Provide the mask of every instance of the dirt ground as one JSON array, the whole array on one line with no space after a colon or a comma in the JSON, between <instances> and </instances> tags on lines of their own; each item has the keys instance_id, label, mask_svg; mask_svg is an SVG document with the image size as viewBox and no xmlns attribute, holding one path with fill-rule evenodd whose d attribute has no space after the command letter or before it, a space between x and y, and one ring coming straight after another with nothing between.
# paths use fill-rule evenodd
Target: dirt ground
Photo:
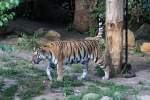
<instances>
[{"instance_id":1,"label":"dirt ground","mask_svg":"<svg viewBox=\"0 0 150 100\"><path fill-rule=\"evenodd\" d=\"M129 54L129 61L131 64L136 74L136 77L131 78L127 78L115 77L109 80L110 81L114 82L114 83L123 85L127 85L139 88L141 85L140 84L140 83L145 84L141 86L150 87L150 55L148 54L144 54L144 56L140 56L134 55ZM33 31L39 29L37 28L45 27L51 30L54 30L59 32L60 34L61 32L62 39L70 40L71 39L82 39L86 37L86 36L74 31L75 32L68 32L65 27L60 26L58 27L51 25L47 24L43 24L36 22L26 21L18 20L14 23L11 23L12 27L17 30ZM46 90L42 93L43 94L33 98L33 100L64 100L65 98L63 94L59 92L57 94L56 90L54 93L49 91L49 89L44 89ZM31 57L31 52L29 52L24 50L18 51L16 51L8 55L14 55L14 56L23 58L30 61L32 56ZM18 37L13 35L13 36L10 35L5 38L1 38L0 40L0 44L15 44L17 43L17 39ZM140 91L139 95L144 96L146 95L150 96L150 90L143 90L141 91ZM86 87L87 89L86 85L84 86L80 87L76 87L76 90L83 91L84 91ZM93 80L101 80L101 77L91 76ZM17 97L15 97L15 100L21 100ZM15 80L10 81L10 85L12 81L12 85L14 81ZM6 82L7 80L9 85L9 81L7 78L6 80ZM2 55L2 52L0 52L0 55ZM89 83L85 83L86 84L91 84ZM150 97L149 99L146 100L150 100ZM18 27L20 28L18 29L17 29ZM43 66L45 65L40 65ZM53 98L48 98L51 97ZM18 26L22 26L20 27ZM131 98L130 100L132 100ZM43 98L45 99L42 99Z\"/></svg>"}]
</instances>

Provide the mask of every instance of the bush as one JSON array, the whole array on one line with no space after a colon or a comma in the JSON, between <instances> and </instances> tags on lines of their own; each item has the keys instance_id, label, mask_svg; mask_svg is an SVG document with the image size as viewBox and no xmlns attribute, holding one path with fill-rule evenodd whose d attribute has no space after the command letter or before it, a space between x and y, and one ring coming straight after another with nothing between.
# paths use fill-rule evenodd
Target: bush
<instances>
[{"instance_id":1,"label":"bush","mask_svg":"<svg viewBox=\"0 0 150 100\"><path fill-rule=\"evenodd\" d=\"M0 27L6 26L7 25L9 21L13 19L15 15L15 13L10 10L18 6L20 2L20 0L9 0L5 1L7 0L2 0L0 3Z\"/></svg>"},{"instance_id":2,"label":"bush","mask_svg":"<svg viewBox=\"0 0 150 100\"><path fill-rule=\"evenodd\" d=\"M150 2L149 0L129 0L128 4L129 6L129 10L130 22L134 21L138 22L142 21L140 20L143 19L150 20L150 12L149 14L150 10L150 4L149 6Z\"/></svg>"},{"instance_id":3,"label":"bush","mask_svg":"<svg viewBox=\"0 0 150 100\"><path fill-rule=\"evenodd\" d=\"M39 42L39 37L41 36L39 36L35 33L34 32L32 36L29 36L23 33L21 38L19 38L17 42L17 46L22 49L29 49L30 50L34 47L38 47L40 43Z\"/></svg>"},{"instance_id":4,"label":"bush","mask_svg":"<svg viewBox=\"0 0 150 100\"><path fill-rule=\"evenodd\" d=\"M7 52L11 52L16 50L16 46L14 45L1 44L0 45L0 50Z\"/></svg>"}]
</instances>

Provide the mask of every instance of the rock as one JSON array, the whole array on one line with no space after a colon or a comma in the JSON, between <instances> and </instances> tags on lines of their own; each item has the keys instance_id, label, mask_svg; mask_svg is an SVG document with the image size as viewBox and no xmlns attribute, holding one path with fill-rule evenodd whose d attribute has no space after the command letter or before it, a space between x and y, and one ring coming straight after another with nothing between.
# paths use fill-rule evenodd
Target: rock
<instances>
[{"instance_id":1,"label":"rock","mask_svg":"<svg viewBox=\"0 0 150 100\"><path fill-rule=\"evenodd\" d=\"M139 97L140 99L141 100L150 100L150 95L143 95Z\"/></svg>"},{"instance_id":2,"label":"rock","mask_svg":"<svg viewBox=\"0 0 150 100\"><path fill-rule=\"evenodd\" d=\"M45 33L46 31L46 29L44 28L40 28L35 31L33 32L38 33Z\"/></svg>"},{"instance_id":3,"label":"rock","mask_svg":"<svg viewBox=\"0 0 150 100\"><path fill-rule=\"evenodd\" d=\"M134 99L136 98L140 98L136 95L125 95L120 99L123 100L141 100L139 99Z\"/></svg>"},{"instance_id":4,"label":"rock","mask_svg":"<svg viewBox=\"0 0 150 100\"><path fill-rule=\"evenodd\" d=\"M52 41L56 40L60 40L61 35L59 35L61 34L57 32L52 30L49 30L45 35L44 37L49 40Z\"/></svg>"},{"instance_id":5,"label":"rock","mask_svg":"<svg viewBox=\"0 0 150 100\"><path fill-rule=\"evenodd\" d=\"M82 99L83 100L97 100L101 97L97 94L95 93L87 93L89 94L85 94Z\"/></svg>"},{"instance_id":6,"label":"rock","mask_svg":"<svg viewBox=\"0 0 150 100\"><path fill-rule=\"evenodd\" d=\"M1 27L0 30L0 35L8 34L14 31L13 30L11 27Z\"/></svg>"},{"instance_id":7,"label":"rock","mask_svg":"<svg viewBox=\"0 0 150 100\"><path fill-rule=\"evenodd\" d=\"M104 96L99 100L113 100L113 98L112 97Z\"/></svg>"},{"instance_id":8,"label":"rock","mask_svg":"<svg viewBox=\"0 0 150 100\"><path fill-rule=\"evenodd\" d=\"M150 52L150 42L144 42L140 47L141 51L144 52Z\"/></svg>"},{"instance_id":9,"label":"rock","mask_svg":"<svg viewBox=\"0 0 150 100\"><path fill-rule=\"evenodd\" d=\"M150 41L150 24L144 24L135 32L135 36L137 40L143 40Z\"/></svg>"},{"instance_id":10,"label":"rock","mask_svg":"<svg viewBox=\"0 0 150 100\"><path fill-rule=\"evenodd\" d=\"M135 37L133 32L129 29L128 30L128 47L129 49L133 47L135 43ZM125 48L125 30L123 30L123 45Z\"/></svg>"}]
</instances>

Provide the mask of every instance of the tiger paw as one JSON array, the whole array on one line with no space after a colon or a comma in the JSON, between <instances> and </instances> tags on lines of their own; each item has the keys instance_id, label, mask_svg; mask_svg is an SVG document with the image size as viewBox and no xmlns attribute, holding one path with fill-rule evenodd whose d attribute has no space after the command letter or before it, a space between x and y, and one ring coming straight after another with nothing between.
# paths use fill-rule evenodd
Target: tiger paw
<instances>
[{"instance_id":1,"label":"tiger paw","mask_svg":"<svg viewBox=\"0 0 150 100\"><path fill-rule=\"evenodd\" d=\"M47 80L44 80L43 83L43 85L47 87L47 85L48 87L51 81Z\"/></svg>"},{"instance_id":2,"label":"tiger paw","mask_svg":"<svg viewBox=\"0 0 150 100\"><path fill-rule=\"evenodd\" d=\"M62 82L63 80L63 78L57 77L57 81Z\"/></svg>"},{"instance_id":3,"label":"tiger paw","mask_svg":"<svg viewBox=\"0 0 150 100\"><path fill-rule=\"evenodd\" d=\"M78 80L88 80L88 77L83 77L79 76L81 77L77 77Z\"/></svg>"},{"instance_id":4,"label":"tiger paw","mask_svg":"<svg viewBox=\"0 0 150 100\"><path fill-rule=\"evenodd\" d=\"M105 76L101 78L103 79L101 80L108 80L110 78Z\"/></svg>"}]
</instances>

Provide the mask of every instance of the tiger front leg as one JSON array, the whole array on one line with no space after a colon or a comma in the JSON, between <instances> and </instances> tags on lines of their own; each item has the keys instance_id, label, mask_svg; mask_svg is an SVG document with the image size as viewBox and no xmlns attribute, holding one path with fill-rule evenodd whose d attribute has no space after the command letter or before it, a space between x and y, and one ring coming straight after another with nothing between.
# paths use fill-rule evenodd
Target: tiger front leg
<instances>
[{"instance_id":1,"label":"tiger front leg","mask_svg":"<svg viewBox=\"0 0 150 100\"><path fill-rule=\"evenodd\" d=\"M57 81L63 81L63 65L64 64L60 63L58 64L57 65L57 73L58 77L57 75Z\"/></svg>"},{"instance_id":2,"label":"tiger front leg","mask_svg":"<svg viewBox=\"0 0 150 100\"><path fill-rule=\"evenodd\" d=\"M108 80L110 77L110 70L109 66L99 66L104 70L105 76L102 77L103 80Z\"/></svg>"},{"instance_id":3,"label":"tiger front leg","mask_svg":"<svg viewBox=\"0 0 150 100\"><path fill-rule=\"evenodd\" d=\"M46 71L48 78L51 82L52 79L51 73L51 69L50 65L48 65Z\"/></svg>"}]
</instances>

